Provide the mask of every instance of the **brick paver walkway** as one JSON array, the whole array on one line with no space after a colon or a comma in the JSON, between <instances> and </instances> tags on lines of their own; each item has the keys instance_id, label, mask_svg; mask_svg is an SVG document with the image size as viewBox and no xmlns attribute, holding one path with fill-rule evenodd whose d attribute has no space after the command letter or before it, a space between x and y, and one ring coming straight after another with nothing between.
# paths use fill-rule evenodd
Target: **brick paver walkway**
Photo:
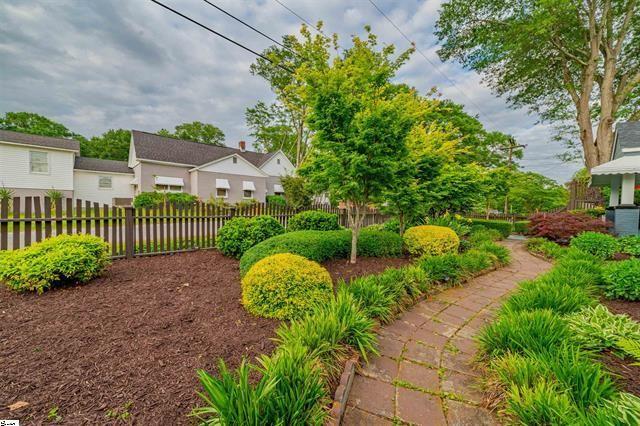
<instances>
[{"instance_id":1,"label":"brick paver walkway","mask_svg":"<svg viewBox=\"0 0 640 426\"><path fill-rule=\"evenodd\" d=\"M514 289L520 281L533 278L549 268L550 264L529 254L521 241L506 240L504 244L512 250L512 262L509 266L479 277L460 287L450 289L421 302L394 322L382 328L379 333L380 355L371 359L369 364L361 368L354 379L343 424L348 425L382 425L402 423L426 425L492 425L497 423L490 412L480 407L482 394L478 387L478 373L472 365L476 350L475 334L491 317L504 295Z\"/></svg>"}]
</instances>

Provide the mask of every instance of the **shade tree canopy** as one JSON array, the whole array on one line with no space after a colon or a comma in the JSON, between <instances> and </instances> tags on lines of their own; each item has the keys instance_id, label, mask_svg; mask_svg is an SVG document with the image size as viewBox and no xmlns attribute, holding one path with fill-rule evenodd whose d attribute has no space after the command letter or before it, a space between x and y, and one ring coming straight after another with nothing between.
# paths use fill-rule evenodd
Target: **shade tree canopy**
<instances>
[{"instance_id":1,"label":"shade tree canopy","mask_svg":"<svg viewBox=\"0 0 640 426\"><path fill-rule=\"evenodd\" d=\"M163 129L158 131L159 135L194 141L201 143L219 146L224 146L224 142L225 136L224 132L213 124L198 122L200 121L198 121L176 125L173 132Z\"/></svg>"}]
</instances>

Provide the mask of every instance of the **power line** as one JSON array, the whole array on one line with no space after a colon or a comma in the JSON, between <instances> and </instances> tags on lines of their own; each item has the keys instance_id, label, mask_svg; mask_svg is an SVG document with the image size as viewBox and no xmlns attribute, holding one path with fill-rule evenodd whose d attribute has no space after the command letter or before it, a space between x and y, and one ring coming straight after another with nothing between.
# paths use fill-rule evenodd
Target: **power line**
<instances>
[{"instance_id":1,"label":"power line","mask_svg":"<svg viewBox=\"0 0 640 426\"><path fill-rule=\"evenodd\" d=\"M293 73L293 70L279 63L277 63L265 56L238 42L195 20L170 7L162 3L157 0L150 0L154 3L191 22L212 33L247 51L273 64L290 73Z\"/></svg>"},{"instance_id":2,"label":"power line","mask_svg":"<svg viewBox=\"0 0 640 426\"><path fill-rule=\"evenodd\" d=\"M281 1L279 0L273 0L285 9L295 16L301 21L307 25L312 28L317 32L327 38L329 38L323 31L317 28L306 19L289 7Z\"/></svg>"},{"instance_id":3,"label":"power line","mask_svg":"<svg viewBox=\"0 0 640 426\"><path fill-rule=\"evenodd\" d=\"M208 0L202 0L206 3L240 23L266 38L275 43L281 47L287 50L291 53L295 54L293 51L278 41L261 31L249 24L240 19L213 3Z\"/></svg>"},{"instance_id":4,"label":"power line","mask_svg":"<svg viewBox=\"0 0 640 426\"><path fill-rule=\"evenodd\" d=\"M441 71L436 64L432 61L418 48L417 44L413 41L384 13L377 5L373 0L368 0L381 15L399 32L432 67L443 77L462 95L474 106L475 106L478 111L482 113L482 109L470 98L461 90L457 86L455 82L449 78L446 74ZM485 118L492 124L497 128L500 127L485 113Z\"/></svg>"}]
</instances>

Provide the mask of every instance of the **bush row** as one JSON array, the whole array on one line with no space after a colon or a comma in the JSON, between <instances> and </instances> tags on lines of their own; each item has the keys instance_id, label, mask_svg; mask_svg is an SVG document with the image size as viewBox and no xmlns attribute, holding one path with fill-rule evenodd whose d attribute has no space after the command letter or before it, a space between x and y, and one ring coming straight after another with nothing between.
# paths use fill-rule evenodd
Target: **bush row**
<instances>
[{"instance_id":1,"label":"bush row","mask_svg":"<svg viewBox=\"0 0 640 426\"><path fill-rule=\"evenodd\" d=\"M454 268L465 270L465 276L472 276L508 257L501 247L490 241L484 241L463 254L448 254L444 256L426 256L415 266L387 270L380 274L357 278L348 283L340 282L336 294L323 290L316 304L310 294L298 293L295 300L309 312L297 312L290 323L283 323L276 332L278 346L270 356L261 356L256 366L244 361L235 372L230 371L220 362L218 378L202 370L198 372L204 391L200 394L204 401L204 406L195 409L194 414L207 424L322 424L327 414L325 407L330 400L329 390L335 385L344 361L354 353L358 353L366 360L368 355L377 353L374 327L377 322L385 323L394 318L396 314L412 304L423 294L462 280L462 275L454 281L436 273L436 259L447 258L445 262L456 262ZM292 241L291 236L306 242L311 240L328 250L337 239L349 237L348 231L300 231L281 235L257 245L254 249L265 243L272 249L282 249L285 243L296 250L305 246ZM245 277L253 279L255 268L270 267L261 271L261 277L269 276L271 271L288 268L288 264L299 263L301 267L309 267L308 260L289 254L277 254L257 262ZM306 284L315 283L313 292L326 285L326 276L319 265L313 265L313 275L305 278L304 288L312 288ZM300 273L296 270L278 280L278 284L269 281L270 290L280 294ZM388 234L393 235L399 252L402 243L398 234L371 231L362 233L374 237ZM272 304L264 298L266 292L260 292L261 306L266 307ZM250 380L253 371L261 377L257 383ZM316 250L313 255L326 254L324 250ZM282 307L282 299L278 299L274 305ZM274 246L272 240L281 240Z\"/></svg>"},{"instance_id":2,"label":"bush row","mask_svg":"<svg viewBox=\"0 0 640 426\"><path fill-rule=\"evenodd\" d=\"M472 225L480 225L486 228L494 229L500 232L503 238L507 238L513 231L513 227L512 223L508 221L498 220L475 219L471 219Z\"/></svg>"},{"instance_id":3,"label":"bush row","mask_svg":"<svg viewBox=\"0 0 640 426\"><path fill-rule=\"evenodd\" d=\"M602 306L597 306L595 290L601 279L601 261L592 255L573 248L566 251L550 272L534 280L523 282L517 292L508 299L499 312L496 321L482 329L479 335L480 346L489 363L499 388L503 389L507 413L515 417L517 422L524 424L626 424L630 416L636 416L636 423L640 418L640 399L632 395L619 392L610 376L596 359L592 349L609 347L613 349L618 341L633 341L640 338L640 327L626 316L613 316Z\"/></svg>"}]
</instances>

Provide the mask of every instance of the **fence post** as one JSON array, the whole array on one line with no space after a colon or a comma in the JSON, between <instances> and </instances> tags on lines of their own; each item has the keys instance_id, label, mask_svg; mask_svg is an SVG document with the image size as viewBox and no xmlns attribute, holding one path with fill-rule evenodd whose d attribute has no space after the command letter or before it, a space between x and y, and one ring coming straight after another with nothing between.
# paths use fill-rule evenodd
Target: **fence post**
<instances>
[{"instance_id":1,"label":"fence post","mask_svg":"<svg viewBox=\"0 0 640 426\"><path fill-rule=\"evenodd\" d=\"M134 242L135 228L134 211L134 207L130 206L126 206L124 209L125 216L124 220L125 242L125 252L126 258L133 258L135 251Z\"/></svg>"},{"instance_id":2,"label":"fence post","mask_svg":"<svg viewBox=\"0 0 640 426\"><path fill-rule=\"evenodd\" d=\"M229 218L233 218L236 214L236 207L234 206L230 206L228 210L229 210Z\"/></svg>"}]
</instances>

